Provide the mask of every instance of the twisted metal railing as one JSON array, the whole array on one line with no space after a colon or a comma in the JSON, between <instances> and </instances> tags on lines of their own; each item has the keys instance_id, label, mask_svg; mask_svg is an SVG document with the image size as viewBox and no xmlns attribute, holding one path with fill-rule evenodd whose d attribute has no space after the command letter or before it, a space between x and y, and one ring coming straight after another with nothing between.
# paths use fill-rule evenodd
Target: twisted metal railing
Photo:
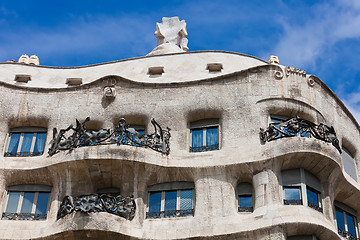
<instances>
[{"instance_id":1,"label":"twisted metal railing","mask_svg":"<svg viewBox=\"0 0 360 240\"><path fill-rule=\"evenodd\" d=\"M113 196L109 194L92 194L88 195L84 195L77 197L65 196L61 204L57 216L57 220L73 212L78 212L78 211L86 213L95 212L107 212L124 218L130 220L131 220L135 217L136 204L133 196L128 197L124 197L119 194L118 196Z\"/></svg>"},{"instance_id":2,"label":"twisted metal railing","mask_svg":"<svg viewBox=\"0 0 360 240\"><path fill-rule=\"evenodd\" d=\"M169 128L163 129L153 118L151 121L155 130L153 134L145 134L137 132L134 128L131 128L125 124L125 119L121 118L118 125L113 129L102 129L95 131L85 129L85 122L91 121L89 117L83 122L76 120L76 127L74 128L72 124L67 128L59 130L59 133L55 127L53 130L53 138L48 153L51 156L62 150L72 150L76 148L87 146L105 145L109 144L128 145L142 147L146 147L165 154L169 154L170 151L169 140L171 136Z\"/></svg>"},{"instance_id":3,"label":"twisted metal railing","mask_svg":"<svg viewBox=\"0 0 360 240\"><path fill-rule=\"evenodd\" d=\"M47 214L42 214L24 213L12 213L4 212L2 215L2 219L11 220L45 220L47 216Z\"/></svg>"},{"instance_id":4,"label":"twisted metal railing","mask_svg":"<svg viewBox=\"0 0 360 240\"><path fill-rule=\"evenodd\" d=\"M147 212L146 214L146 218L155 218L172 217L178 217L194 215L194 209L189 209L185 210L171 210L167 211L153 212Z\"/></svg>"},{"instance_id":5,"label":"twisted metal railing","mask_svg":"<svg viewBox=\"0 0 360 240\"><path fill-rule=\"evenodd\" d=\"M338 228L338 234L341 236L347 238L345 239L354 240L360 240L360 238L358 238L354 236L350 233L346 231L344 231Z\"/></svg>"},{"instance_id":6,"label":"twisted metal railing","mask_svg":"<svg viewBox=\"0 0 360 240\"><path fill-rule=\"evenodd\" d=\"M267 129L260 128L260 138L263 143L268 142L282 138L299 136L302 137L313 137L320 140L330 143L341 153L341 149L339 145L339 141L336 136L335 130L332 126L330 127L321 123L317 125L307 120L302 119L297 117L294 117L284 122L278 123L270 123Z\"/></svg>"},{"instance_id":7,"label":"twisted metal railing","mask_svg":"<svg viewBox=\"0 0 360 240\"><path fill-rule=\"evenodd\" d=\"M190 152L202 152L207 151L218 150L219 148L219 144L215 144L206 146L194 147L190 147Z\"/></svg>"}]
</instances>

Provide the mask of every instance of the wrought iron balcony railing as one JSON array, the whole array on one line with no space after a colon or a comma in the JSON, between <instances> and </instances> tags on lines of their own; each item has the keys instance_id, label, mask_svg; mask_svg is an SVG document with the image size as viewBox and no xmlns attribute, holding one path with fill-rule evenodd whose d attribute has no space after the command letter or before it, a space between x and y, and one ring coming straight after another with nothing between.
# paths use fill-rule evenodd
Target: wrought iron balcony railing
<instances>
[{"instance_id":1,"label":"wrought iron balcony railing","mask_svg":"<svg viewBox=\"0 0 360 240\"><path fill-rule=\"evenodd\" d=\"M68 128L57 131L56 127L53 130L53 138L48 153L51 156L60 151L67 150L71 151L76 148L90 146L115 144L118 145L128 145L149 148L165 154L169 154L170 150L169 140L171 136L169 128L163 129L154 119L150 120L154 127L155 131L150 134L145 134L138 132L133 128L130 127L125 124L125 119L121 118L117 126L112 129L102 129L94 131L86 129L85 124L86 122L90 121L90 116L82 122L76 120L76 128L71 124Z\"/></svg>"},{"instance_id":2,"label":"wrought iron balcony railing","mask_svg":"<svg viewBox=\"0 0 360 240\"><path fill-rule=\"evenodd\" d=\"M10 213L4 212L2 215L2 219L11 220L45 220L47 216L47 214L42 214L24 213Z\"/></svg>"},{"instance_id":3,"label":"wrought iron balcony railing","mask_svg":"<svg viewBox=\"0 0 360 240\"><path fill-rule=\"evenodd\" d=\"M345 239L354 240L360 240L360 238L358 238L354 236L350 233L346 231L344 231L340 229L338 229L338 234L341 236L347 238Z\"/></svg>"},{"instance_id":4,"label":"wrought iron balcony railing","mask_svg":"<svg viewBox=\"0 0 360 240\"><path fill-rule=\"evenodd\" d=\"M310 202L308 202L308 206L322 213L323 211L323 209L321 207L314 204Z\"/></svg>"},{"instance_id":5,"label":"wrought iron balcony railing","mask_svg":"<svg viewBox=\"0 0 360 240\"><path fill-rule=\"evenodd\" d=\"M238 212L253 212L253 207L238 207Z\"/></svg>"},{"instance_id":6,"label":"wrought iron balcony railing","mask_svg":"<svg viewBox=\"0 0 360 240\"><path fill-rule=\"evenodd\" d=\"M5 152L4 156L7 157L27 157L40 156L44 153L42 152L20 152L16 153L10 152Z\"/></svg>"},{"instance_id":7,"label":"wrought iron balcony railing","mask_svg":"<svg viewBox=\"0 0 360 240\"><path fill-rule=\"evenodd\" d=\"M170 217L174 217L191 216L189 215L193 216L194 214L194 209L188 209L186 210L172 210L168 211L152 212L147 212L146 214L146 218L159 218Z\"/></svg>"},{"instance_id":8,"label":"wrought iron balcony railing","mask_svg":"<svg viewBox=\"0 0 360 240\"><path fill-rule=\"evenodd\" d=\"M267 129L260 128L260 134L259 132L260 139L263 143L268 142L282 138L289 137L294 137L298 136L303 137L313 137L322 141L330 143L341 153L341 149L339 145L339 141L336 136L334 128L321 123L318 125L307 120L295 117L284 122L278 123L270 123Z\"/></svg>"},{"instance_id":9,"label":"wrought iron balcony railing","mask_svg":"<svg viewBox=\"0 0 360 240\"><path fill-rule=\"evenodd\" d=\"M219 144L215 144L207 146L194 147L190 147L190 152L203 152L207 151L218 150L219 148Z\"/></svg>"},{"instance_id":10,"label":"wrought iron balcony railing","mask_svg":"<svg viewBox=\"0 0 360 240\"><path fill-rule=\"evenodd\" d=\"M284 205L302 205L302 200L294 199L284 199Z\"/></svg>"}]
</instances>

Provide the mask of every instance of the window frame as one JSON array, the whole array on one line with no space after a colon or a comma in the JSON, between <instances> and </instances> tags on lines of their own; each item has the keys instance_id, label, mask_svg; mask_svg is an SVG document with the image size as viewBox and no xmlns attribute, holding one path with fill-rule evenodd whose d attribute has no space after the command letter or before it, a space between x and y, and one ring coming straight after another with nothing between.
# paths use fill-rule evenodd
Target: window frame
<instances>
[{"instance_id":1,"label":"window frame","mask_svg":"<svg viewBox=\"0 0 360 240\"><path fill-rule=\"evenodd\" d=\"M7 135L5 145L3 156L6 157L31 157L42 156L44 153L47 137L47 129L43 127L19 127L15 128L12 128ZM44 142L43 151L41 152L34 152L36 142L40 133L45 133L45 138ZM29 152L22 152L23 143L25 134L30 134L28 133L33 134L30 147ZM9 151L10 144L13 134L20 134L19 139L17 143L18 144L16 153L10 152Z\"/></svg>"},{"instance_id":2,"label":"window frame","mask_svg":"<svg viewBox=\"0 0 360 240\"><path fill-rule=\"evenodd\" d=\"M148 187L147 192L146 210L145 217L147 219L167 218L170 217L179 217L194 216L195 210L195 187L193 182L171 182L169 183L165 183L153 185ZM176 210L171 210L165 211L165 198L166 192L171 192L176 190ZM161 193L160 208L160 212L149 212L150 206L150 196L154 193ZM181 191L192 191L192 202L191 200L192 208L190 209L181 209Z\"/></svg>"},{"instance_id":3,"label":"window frame","mask_svg":"<svg viewBox=\"0 0 360 240\"><path fill-rule=\"evenodd\" d=\"M220 122L218 118L210 118L206 119L203 119L195 121L189 123L189 151L192 152L204 152L208 151L219 150L220 148ZM217 144L209 145L208 147L207 142L207 133L208 129L214 128L216 127L217 129ZM201 128L203 132L202 135L202 146L197 147L193 147L193 131L196 130L201 130Z\"/></svg>"},{"instance_id":4,"label":"window frame","mask_svg":"<svg viewBox=\"0 0 360 240\"><path fill-rule=\"evenodd\" d=\"M5 195L3 199L2 209L1 220L46 220L50 209L52 197L52 187L44 185L15 185L7 188L5 192ZM37 206L39 198L39 193L48 193L48 197L47 201L46 212L45 214L36 214ZM7 211L10 195L12 193L20 193L17 204L16 211L15 213L7 213ZM32 202L31 212L21 212L23 206L25 193L34 193L34 198Z\"/></svg>"},{"instance_id":5,"label":"window frame","mask_svg":"<svg viewBox=\"0 0 360 240\"><path fill-rule=\"evenodd\" d=\"M334 210L335 216L336 226L338 230L338 234L341 236L346 238L347 239L357 239L360 237L359 228L358 224L359 224L357 217L356 211L352 209L346 205L335 201L334 204ZM352 219L354 223L355 232L356 236L353 236L348 230L347 218L345 217L348 215L353 218ZM337 211L342 213L343 217L345 231L340 230L338 226L338 221L336 213Z\"/></svg>"},{"instance_id":6,"label":"window frame","mask_svg":"<svg viewBox=\"0 0 360 240\"><path fill-rule=\"evenodd\" d=\"M253 188L252 183L246 182L241 182L237 184L236 191L236 196L237 196L236 200L237 208L238 212L245 213L247 212L250 213L254 211L254 192ZM251 207L240 206L240 197L251 197Z\"/></svg>"},{"instance_id":7,"label":"window frame","mask_svg":"<svg viewBox=\"0 0 360 240\"><path fill-rule=\"evenodd\" d=\"M356 161L354 155L348 148L343 145L342 144L342 149L341 158L343 166L343 168L344 172L357 182L358 182L357 169ZM349 172L349 170L346 166L345 168L344 158L347 157L351 159L351 163L352 165L350 168L351 170L354 169L354 171L353 173Z\"/></svg>"},{"instance_id":8,"label":"window frame","mask_svg":"<svg viewBox=\"0 0 360 240\"><path fill-rule=\"evenodd\" d=\"M294 169L287 169L281 171L281 187L283 202L284 205L300 205L307 206L320 212L323 213L323 207L322 196L321 192L322 188L320 180L315 176L302 168L296 168ZM300 191L300 200L296 200L292 201L292 199L285 199L285 188L298 188ZM284 183L284 171L294 171L299 170L299 179L293 183ZM318 206L314 205L308 201L308 190L312 191L312 192L317 194L318 202ZM293 181L295 180L297 179L293 179ZM314 186L317 185L319 186Z\"/></svg>"}]
</instances>

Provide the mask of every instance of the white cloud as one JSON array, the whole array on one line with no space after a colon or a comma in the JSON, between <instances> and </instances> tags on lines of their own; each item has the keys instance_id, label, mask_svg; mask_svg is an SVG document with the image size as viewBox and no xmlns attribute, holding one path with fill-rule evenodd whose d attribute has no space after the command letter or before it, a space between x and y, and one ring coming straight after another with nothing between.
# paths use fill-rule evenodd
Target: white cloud
<instances>
[{"instance_id":1,"label":"white cloud","mask_svg":"<svg viewBox=\"0 0 360 240\"><path fill-rule=\"evenodd\" d=\"M288 23L286 17L279 22L282 24L284 32L275 48L273 52L279 56L281 62L284 62L290 65L293 64L300 67L314 66L318 58L324 54L324 52L343 40L355 38L360 38L360 1L356 0L339 1L341 0L330 3L325 3L314 5L310 14L303 14L308 17L302 21L303 16L297 16L299 21L294 24Z\"/></svg>"}]
</instances>

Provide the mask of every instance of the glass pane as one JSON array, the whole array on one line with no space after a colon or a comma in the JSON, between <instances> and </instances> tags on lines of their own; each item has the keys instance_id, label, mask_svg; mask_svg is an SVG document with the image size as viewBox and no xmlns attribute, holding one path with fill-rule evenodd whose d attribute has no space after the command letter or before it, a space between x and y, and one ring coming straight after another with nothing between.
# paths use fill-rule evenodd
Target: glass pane
<instances>
[{"instance_id":1,"label":"glass pane","mask_svg":"<svg viewBox=\"0 0 360 240\"><path fill-rule=\"evenodd\" d=\"M149 212L160 212L161 210L161 192L152 192L150 193L149 204Z\"/></svg>"},{"instance_id":2,"label":"glass pane","mask_svg":"<svg viewBox=\"0 0 360 240\"><path fill-rule=\"evenodd\" d=\"M336 216L337 226L339 230L344 231L345 231L345 225L343 212L341 211L336 210Z\"/></svg>"},{"instance_id":3,"label":"glass pane","mask_svg":"<svg viewBox=\"0 0 360 240\"><path fill-rule=\"evenodd\" d=\"M286 187L286 189L284 186L285 198L287 200L301 200L301 197L300 188L290 188Z\"/></svg>"},{"instance_id":4,"label":"glass pane","mask_svg":"<svg viewBox=\"0 0 360 240\"><path fill-rule=\"evenodd\" d=\"M356 236L355 224L354 217L347 213L346 214L346 219L347 223L348 231L353 237L357 237Z\"/></svg>"},{"instance_id":5,"label":"glass pane","mask_svg":"<svg viewBox=\"0 0 360 240\"><path fill-rule=\"evenodd\" d=\"M17 153L17 151L19 143L20 135L22 134L18 133L12 133L11 136L9 145L8 150L9 153L13 153L13 154Z\"/></svg>"},{"instance_id":6,"label":"glass pane","mask_svg":"<svg viewBox=\"0 0 360 240\"><path fill-rule=\"evenodd\" d=\"M176 210L177 193L177 191L166 191L165 194L165 207L164 211L175 210Z\"/></svg>"},{"instance_id":7,"label":"glass pane","mask_svg":"<svg viewBox=\"0 0 360 240\"><path fill-rule=\"evenodd\" d=\"M46 140L46 135L48 134L44 133L37 133L35 144L34 148L33 153L34 156L38 156L43 154L45 142Z\"/></svg>"},{"instance_id":8,"label":"glass pane","mask_svg":"<svg viewBox=\"0 0 360 240\"><path fill-rule=\"evenodd\" d=\"M218 127L210 127L212 128L207 128L206 131L206 146L210 146L217 145L218 143Z\"/></svg>"},{"instance_id":9,"label":"glass pane","mask_svg":"<svg viewBox=\"0 0 360 240\"><path fill-rule=\"evenodd\" d=\"M33 136L35 134L31 133L24 133L23 141L21 147L20 156L29 156L30 154L30 150L32 142Z\"/></svg>"},{"instance_id":10,"label":"glass pane","mask_svg":"<svg viewBox=\"0 0 360 240\"><path fill-rule=\"evenodd\" d=\"M44 192L40 192L38 195L38 199L37 201L35 214L38 214L45 215L46 218L46 215L47 209L50 193Z\"/></svg>"},{"instance_id":11,"label":"glass pane","mask_svg":"<svg viewBox=\"0 0 360 240\"><path fill-rule=\"evenodd\" d=\"M9 196L6 210L7 213L16 213L18 205L20 194L20 192L9 192Z\"/></svg>"},{"instance_id":12,"label":"glass pane","mask_svg":"<svg viewBox=\"0 0 360 240\"><path fill-rule=\"evenodd\" d=\"M193 209L192 203L193 199L193 190L182 190L180 194L180 210L186 210Z\"/></svg>"},{"instance_id":13,"label":"glass pane","mask_svg":"<svg viewBox=\"0 0 360 240\"><path fill-rule=\"evenodd\" d=\"M252 196L250 195L245 196L245 195L243 196L239 196L239 207L252 207Z\"/></svg>"},{"instance_id":14,"label":"glass pane","mask_svg":"<svg viewBox=\"0 0 360 240\"><path fill-rule=\"evenodd\" d=\"M308 202L314 205L319 206L319 202L318 193L311 189L307 188L307 194Z\"/></svg>"},{"instance_id":15,"label":"glass pane","mask_svg":"<svg viewBox=\"0 0 360 240\"><path fill-rule=\"evenodd\" d=\"M33 192L26 192L25 191L24 196L21 209L21 213L31 213L32 208L35 195L35 193Z\"/></svg>"},{"instance_id":16,"label":"glass pane","mask_svg":"<svg viewBox=\"0 0 360 240\"><path fill-rule=\"evenodd\" d=\"M203 145L203 129L193 129L192 132L192 147L194 148L198 147L202 147ZM192 151L196 151L198 150L194 150Z\"/></svg>"}]
</instances>

